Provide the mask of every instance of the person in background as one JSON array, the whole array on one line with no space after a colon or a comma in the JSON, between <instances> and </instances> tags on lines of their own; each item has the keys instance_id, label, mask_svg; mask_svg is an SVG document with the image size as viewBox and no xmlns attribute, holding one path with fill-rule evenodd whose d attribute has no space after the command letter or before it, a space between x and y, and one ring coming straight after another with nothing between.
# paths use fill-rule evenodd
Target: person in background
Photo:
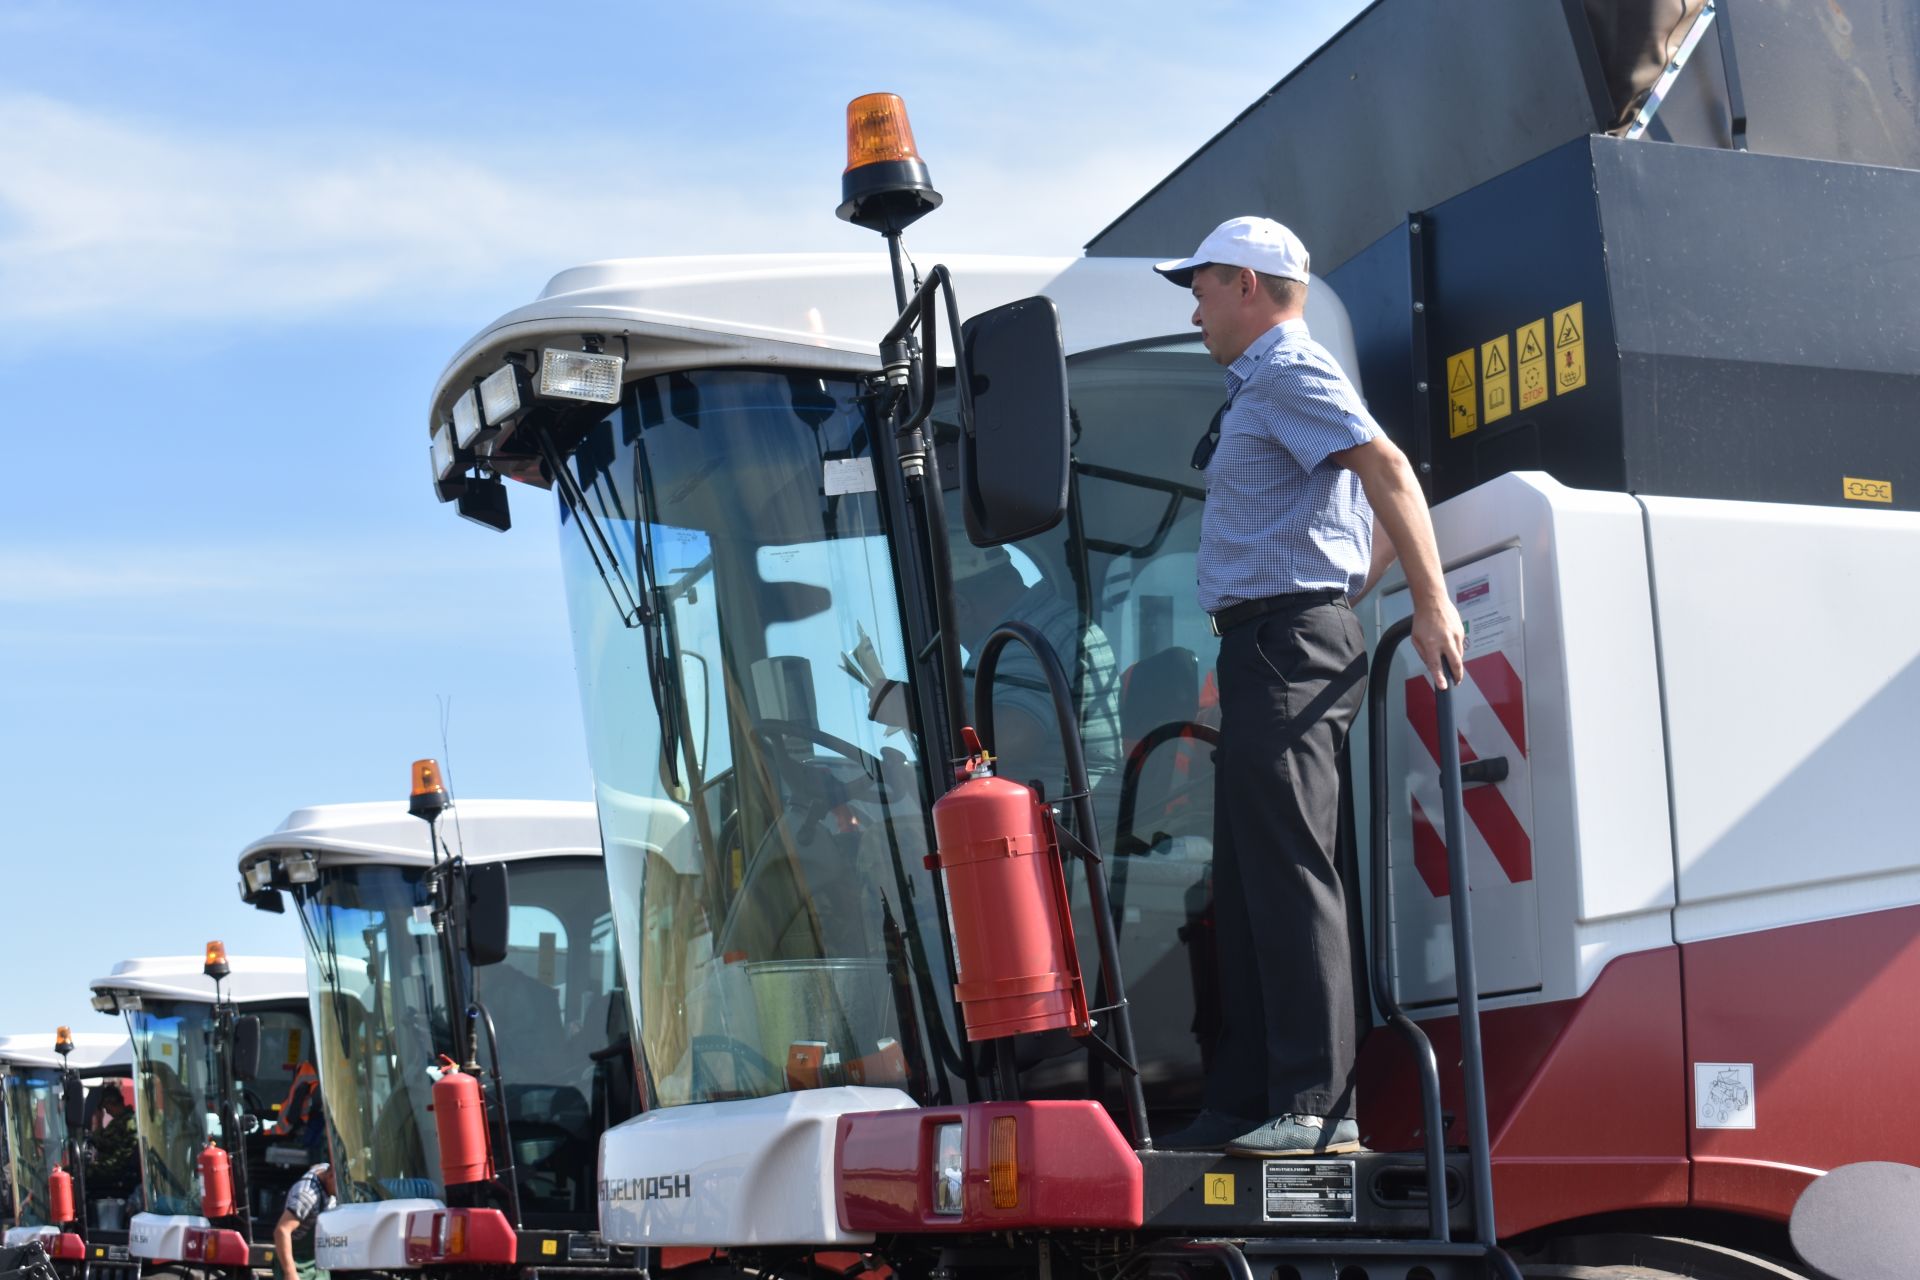
<instances>
[{"instance_id":1,"label":"person in background","mask_svg":"<svg viewBox=\"0 0 1920 1280\"><path fill-rule=\"evenodd\" d=\"M330 1164L321 1163L311 1166L288 1192L283 1211L274 1228L275 1261L280 1280L313 1280L325 1274L314 1262L314 1228L320 1214L336 1204L334 1174Z\"/></svg>"}]
</instances>

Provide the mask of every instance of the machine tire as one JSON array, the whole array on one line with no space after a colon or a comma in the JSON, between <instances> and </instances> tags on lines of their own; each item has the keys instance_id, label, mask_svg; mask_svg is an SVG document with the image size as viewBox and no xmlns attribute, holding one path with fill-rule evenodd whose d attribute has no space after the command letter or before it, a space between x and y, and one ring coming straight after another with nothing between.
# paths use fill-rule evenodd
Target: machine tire
<instances>
[{"instance_id":1,"label":"machine tire","mask_svg":"<svg viewBox=\"0 0 1920 1280\"><path fill-rule=\"evenodd\" d=\"M1529 1280L1687 1280L1681 1274L1660 1269L1631 1265L1593 1267L1584 1265L1536 1264L1521 1267L1522 1275Z\"/></svg>"}]
</instances>

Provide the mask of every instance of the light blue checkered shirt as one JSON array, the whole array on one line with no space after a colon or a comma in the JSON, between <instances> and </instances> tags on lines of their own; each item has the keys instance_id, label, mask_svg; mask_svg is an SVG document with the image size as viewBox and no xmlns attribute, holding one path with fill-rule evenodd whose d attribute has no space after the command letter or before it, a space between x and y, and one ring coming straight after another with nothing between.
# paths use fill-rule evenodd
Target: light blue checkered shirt
<instances>
[{"instance_id":1,"label":"light blue checkered shirt","mask_svg":"<svg viewBox=\"0 0 1920 1280\"><path fill-rule=\"evenodd\" d=\"M1225 379L1229 398L1217 447L1206 470L1207 490L1198 560L1198 601L1209 614L1234 604L1290 592L1327 588L1358 592L1371 564L1373 514L1357 474L1329 460L1328 455L1373 440L1381 430L1329 352L1310 337L1304 319L1292 319L1266 332L1226 369Z\"/></svg>"}]
</instances>

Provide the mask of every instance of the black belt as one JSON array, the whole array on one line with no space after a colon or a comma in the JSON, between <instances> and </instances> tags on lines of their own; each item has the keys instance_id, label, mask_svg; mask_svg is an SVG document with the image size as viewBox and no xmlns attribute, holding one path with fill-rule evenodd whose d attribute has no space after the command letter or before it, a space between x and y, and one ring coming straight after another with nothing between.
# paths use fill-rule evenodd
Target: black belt
<instances>
[{"instance_id":1,"label":"black belt","mask_svg":"<svg viewBox=\"0 0 1920 1280\"><path fill-rule=\"evenodd\" d=\"M1228 606L1210 615L1210 622L1214 636L1220 636L1240 625L1272 613L1316 606L1329 603L1346 603L1346 592L1340 589L1325 588L1309 591L1290 592Z\"/></svg>"}]
</instances>

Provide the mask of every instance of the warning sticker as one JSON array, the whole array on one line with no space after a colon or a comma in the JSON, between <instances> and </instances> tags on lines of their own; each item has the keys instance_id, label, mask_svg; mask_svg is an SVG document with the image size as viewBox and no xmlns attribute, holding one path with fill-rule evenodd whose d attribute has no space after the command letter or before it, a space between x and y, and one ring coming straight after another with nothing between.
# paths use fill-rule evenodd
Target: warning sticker
<instances>
[{"instance_id":1,"label":"warning sticker","mask_svg":"<svg viewBox=\"0 0 1920 1280\"><path fill-rule=\"evenodd\" d=\"M1843 496L1846 500L1882 503L1889 503L1893 501L1892 485L1890 481L1843 477Z\"/></svg>"},{"instance_id":2,"label":"warning sticker","mask_svg":"<svg viewBox=\"0 0 1920 1280\"><path fill-rule=\"evenodd\" d=\"M1449 433L1451 439L1474 431L1478 425L1478 401L1475 370L1475 351L1471 348L1447 358L1447 378L1450 402Z\"/></svg>"},{"instance_id":3,"label":"warning sticker","mask_svg":"<svg viewBox=\"0 0 1920 1280\"><path fill-rule=\"evenodd\" d=\"M1556 394L1565 394L1586 385L1583 303L1575 302L1568 307L1554 312L1552 329L1554 336L1554 388Z\"/></svg>"},{"instance_id":4,"label":"warning sticker","mask_svg":"<svg viewBox=\"0 0 1920 1280\"><path fill-rule=\"evenodd\" d=\"M1209 1173L1204 1176L1204 1203L1210 1205L1233 1205L1235 1201L1235 1179L1232 1173Z\"/></svg>"},{"instance_id":5,"label":"warning sticker","mask_svg":"<svg viewBox=\"0 0 1920 1280\"><path fill-rule=\"evenodd\" d=\"M1508 336L1503 334L1481 346L1481 369L1484 394L1484 421L1490 425L1512 413L1511 386L1511 371Z\"/></svg>"},{"instance_id":6,"label":"warning sticker","mask_svg":"<svg viewBox=\"0 0 1920 1280\"><path fill-rule=\"evenodd\" d=\"M1549 395L1546 342L1546 326L1543 318L1525 325L1517 331L1519 378L1518 405L1524 410L1545 402Z\"/></svg>"},{"instance_id":7,"label":"warning sticker","mask_svg":"<svg viewBox=\"0 0 1920 1280\"><path fill-rule=\"evenodd\" d=\"M1355 1221L1354 1166L1353 1161L1312 1161L1296 1159L1276 1159L1263 1162L1264 1219L1268 1221L1298 1220Z\"/></svg>"}]
</instances>

